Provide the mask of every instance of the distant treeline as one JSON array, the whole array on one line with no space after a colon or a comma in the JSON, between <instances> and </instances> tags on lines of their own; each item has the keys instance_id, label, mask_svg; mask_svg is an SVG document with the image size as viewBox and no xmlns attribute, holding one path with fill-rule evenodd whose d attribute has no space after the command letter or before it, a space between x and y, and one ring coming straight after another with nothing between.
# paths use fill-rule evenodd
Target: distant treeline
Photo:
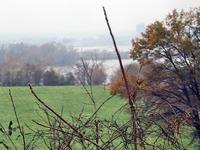
<instances>
[{"instance_id":1,"label":"distant treeline","mask_svg":"<svg viewBox=\"0 0 200 150\"><path fill-rule=\"evenodd\" d=\"M83 52L77 52L72 46L68 46L64 43L50 42L51 43L46 43L39 45L33 45L24 43L20 43L3 45L0 46L0 64L8 64L14 62L14 63L19 65L30 64L42 64L48 66L61 66L75 64L81 58L85 59L86 60L93 58L104 60L109 59L116 59L116 56L114 52L103 50L96 49L92 50L87 50ZM121 52L122 59L123 58L129 58L129 52Z\"/></svg>"},{"instance_id":2,"label":"distant treeline","mask_svg":"<svg viewBox=\"0 0 200 150\"><path fill-rule=\"evenodd\" d=\"M72 47L68 47L63 44L59 43L51 42L52 43L47 43L40 45L33 45L22 43L12 44L6 45L2 45L0 49L0 64L8 64L12 62L14 62L20 65L23 64L35 64L54 65L66 65L76 63L74 62L78 59L78 55L77 53Z\"/></svg>"},{"instance_id":3,"label":"distant treeline","mask_svg":"<svg viewBox=\"0 0 200 150\"><path fill-rule=\"evenodd\" d=\"M102 64L101 63L91 64L85 62L83 63L77 63L74 68L73 72L66 72L64 73L57 71L52 67L48 67L40 65L27 64L19 66L14 66L16 65L4 67L6 66L0 66L0 85L3 86L25 86L29 84L38 86L41 85L51 85L49 86L58 85L78 85L82 84L84 85L88 84L99 85L105 83L107 76L104 68Z\"/></svg>"},{"instance_id":4,"label":"distant treeline","mask_svg":"<svg viewBox=\"0 0 200 150\"><path fill-rule=\"evenodd\" d=\"M75 84L75 78L73 74L74 73L69 72L65 74L62 74L58 72L51 68L46 69L43 67L39 65L33 65L28 64L15 68L11 68L7 69L7 67L4 71L3 66L0 70L0 85L3 86L25 86L29 84L34 85L71 85Z\"/></svg>"},{"instance_id":5,"label":"distant treeline","mask_svg":"<svg viewBox=\"0 0 200 150\"><path fill-rule=\"evenodd\" d=\"M23 86L29 83L33 85L62 85L85 84L100 84L105 83L107 76L104 68L102 64L96 64L98 63L90 64L85 62L84 66L80 62L80 58L83 58L83 60L98 60L115 59L116 57L114 52L108 51L101 51L96 49L87 51L81 52L76 51L72 46L68 46L62 43L51 42L39 45L33 45L24 43L20 43L4 45L0 45L0 85L5 86ZM62 73L51 68L60 67L58 66L75 66L76 69L72 69L72 67L69 67L69 71ZM122 58L128 58L128 52L121 53Z\"/></svg>"}]
</instances>

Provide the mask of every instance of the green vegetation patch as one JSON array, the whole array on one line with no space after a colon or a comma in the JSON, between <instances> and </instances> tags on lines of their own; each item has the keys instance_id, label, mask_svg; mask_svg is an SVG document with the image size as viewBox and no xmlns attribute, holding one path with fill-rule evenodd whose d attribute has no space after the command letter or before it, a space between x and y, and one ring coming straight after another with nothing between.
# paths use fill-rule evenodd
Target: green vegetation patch
<instances>
[{"instance_id":1,"label":"green vegetation patch","mask_svg":"<svg viewBox=\"0 0 200 150\"><path fill-rule=\"evenodd\" d=\"M41 99L48 105L52 108L57 112L61 112L63 108L63 117L69 120L71 115L78 115L83 110L85 115L89 116L94 112L94 108L91 100L84 88L81 86L43 86L41 87L33 87L34 90ZM0 87L0 120L3 125L5 125L11 120L15 120L14 114L9 95L9 90L10 88L14 100L19 118L22 123L33 124L31 120L36 120L41 119L41 111L38 106L36 98L32 94L29 87ZM103 119L111 119L112 115L123 105L127 102L120 98L115 96L105 103L105 104L100 110L98 114ZM95 86L92 88L93 98L97 103L97 107L101 105L106 99L110 97L110 96L106 89L102 86ZM128 114L122 113L120 117L123 120L128 118ZM91 93L90 89L87 90Z\"/></svg>"}]
</instances>

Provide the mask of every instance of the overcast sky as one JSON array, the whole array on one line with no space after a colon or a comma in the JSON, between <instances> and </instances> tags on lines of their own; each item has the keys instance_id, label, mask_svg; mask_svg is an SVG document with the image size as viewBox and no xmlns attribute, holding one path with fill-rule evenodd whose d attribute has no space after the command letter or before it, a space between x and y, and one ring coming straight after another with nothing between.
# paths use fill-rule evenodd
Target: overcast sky
<instances>
[{"instance_id":1,"label":"overcast sky","mask_svg":"<svg viewBox=\"0 0 200 150\"><path fill-rule=\"evenodd\" d=\"M182 8L186 9L197 6L200 6L200 0L0 0L0 33L43 33L72 33L105 34L107 30L102 10L102 6L106 7L113 29L117 33L128 33L134 32L137 24L143 23L147 24L153 21L158 20L164 18L169 12L175 8L181 9Z\"/></svg>"}]
</instances>

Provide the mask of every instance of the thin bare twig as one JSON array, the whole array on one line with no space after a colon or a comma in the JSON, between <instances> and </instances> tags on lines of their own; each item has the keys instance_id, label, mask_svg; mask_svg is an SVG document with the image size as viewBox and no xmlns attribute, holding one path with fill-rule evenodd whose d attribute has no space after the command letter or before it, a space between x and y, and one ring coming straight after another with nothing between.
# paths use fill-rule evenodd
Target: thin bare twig
<instances>
[{"instance_id":1,"label":"thin bare twig","mask_svg":"<svg viewBox=\"0 0 200 150\"><path fill-rule=\"evenodd\" d=\"M134 132L133 131L134 146L135 150L139 149L138 148L137 143L137 123L136 112L135 107L133 102L134 102L136 97L136 93L135 90L132 94L130 91L128 82L124 69L122 62L122 61L117 45L113 34L112 31L107 15L105 8L103 6L103 10L105 18L110 34L110 35L112 39L113 43L118 59L120 66L120 67L123 77L125 84L126 89L128 97L130 109L132 114L132 124Z\"/></svg>"},{"instance_id":2,"label":"thin bare twig","mask_svg":"<svg viewBox=\"0 0 200 150\"><path fill-rule=\"evenodd\" d=\"M96 143L92 141L88 138L84 136L84 134L79 131L78 128L77 128L71 124L67 121L61 116L50 107L44 102L40 99L34 91L31 85L29 83L29 87L31 91L31 92L36 99L44 106L50 111L57 117L67 125L75 132L78 134L80 138L84 139L98 147L101 148L101 146Z\"/></svg>"},{"instance_id":3,"label":"thin bare twig","mask_svg":"<svg viewBox=\"0 0 200 150\"><path fill-rule=\"evenodd\" d=\"M25 137L23 129L20 124L20 121L19 121L16 109L13 99L10 88L9 90L9 94L12 104L14 112L16 118L20 133L22 137L23 142L23 146L24 150L26 150L26 144Z\"/></svg>"}]
</instances>

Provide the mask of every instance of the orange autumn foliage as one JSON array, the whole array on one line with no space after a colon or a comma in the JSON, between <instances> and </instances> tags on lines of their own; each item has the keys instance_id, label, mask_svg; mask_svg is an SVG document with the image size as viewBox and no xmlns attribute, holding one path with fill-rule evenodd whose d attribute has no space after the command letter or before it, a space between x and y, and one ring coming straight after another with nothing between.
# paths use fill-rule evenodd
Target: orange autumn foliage
<instances>
[{"instance_id":1,"label":"orange autumn foliage","mask_svg":"<svg viewBox=\"0 0 200 150\"><path fill-rule=\"evenodd\" d=\"M146 69L147 68L143 68L138 64L132 64L125 66L126 78L127 76L127 78L130 90L132 91L138 88L140 88L144 86L144 77L143 75ZM126 89L125 87L124 80L122 76L122 74L120 70L117 70L113 77L112 76L111 82L109 86L109 91L111 95L117 95L117 94L124 97L127 97Z\"/></svg>"}]
</instances>

